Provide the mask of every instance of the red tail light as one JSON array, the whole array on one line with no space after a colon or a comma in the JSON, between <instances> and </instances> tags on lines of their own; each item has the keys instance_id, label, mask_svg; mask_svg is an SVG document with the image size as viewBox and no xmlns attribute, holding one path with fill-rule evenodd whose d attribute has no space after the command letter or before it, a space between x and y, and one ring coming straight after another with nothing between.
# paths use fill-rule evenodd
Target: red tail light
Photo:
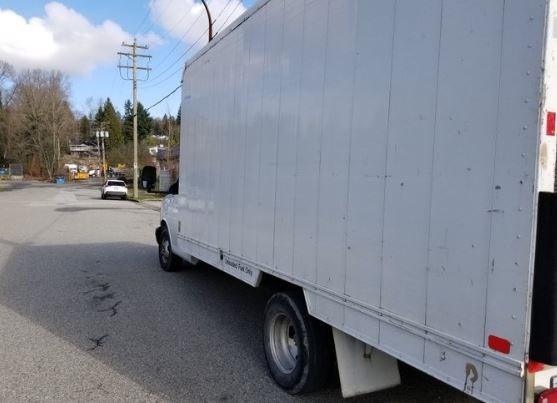
<instances>
[{"instance_id":1,"label":"red tail light","mask_svg":"<svg viewBox=\"0 0 557 403\"><path fill-rule=\"evenodd\" d=\"M556 113L554 112L547 112L546 135L551 136L555 136L556 132Z\"/></svg>"},{"instance_id":2,"label":"red tail light","mask_svg":"<svg viewBox=\"0 0 557 403\"><path fill-rule=\"evenodd\" d=\"M533 373L538 372L544 369L545 365L542 363L541 363L534 361L529 361L528 364L528 373Z\"/></svg>"},{"instance_id":3,"label":"red tail light","mask_svg":"<svg viewBox=\"0 0 557 403\"><path fill-rule=\"evenodd\" d=\"M497 336L493 335L489 335L488 340L488 346L492 349L499 352L506 354L510 353L511 346L511 342L509 340L501 338Z\"/></svg>"}]
</instances>

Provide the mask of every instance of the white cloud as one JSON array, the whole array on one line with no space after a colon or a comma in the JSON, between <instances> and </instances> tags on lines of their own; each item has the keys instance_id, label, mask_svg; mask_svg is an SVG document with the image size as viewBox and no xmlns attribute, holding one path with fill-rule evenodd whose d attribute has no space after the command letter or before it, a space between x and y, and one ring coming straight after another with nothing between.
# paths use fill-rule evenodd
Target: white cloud
<instances>
[{"instance_id":1,"label":"white cloud","mask_svg":"<svg viewBox=\"0 0 557 403\"><path fill-rule=\"evenodd\" d=\"M99 25L93 25L84 16L60 3L56 2L50 2L45 5L45 17L34 17L27 20L14 12L6 9L0 9L0 59L11 64L17 69L29 68L55 69L70 74L87 74L100 64L114 63L117 59L116 53L121 49L121 43L125 41L129 42L133 40L131 35L123 30L118 24L108 20ZM144 38L153 43L159 43L161 39L151 33Z\"/></svg>"},{"instance_id":2,"label":"white cloud","mask_svg":"<svg viewBox=\"0 0 557 403\"><path fill-rule=\"evenodd\" d=\"M149 4L153 21L162 27L174 37L180 39L188 44L192 44L200 38L199 45L204 45L207 41L205 32L208 26L208 21L204 7L200 1L188 0L151 0ZM241 0L208 0L207 3L214 21L215 21L213 29L215 34L233 21L246 10L245 6L241 3Z\"/></svg>"}]
</instances>

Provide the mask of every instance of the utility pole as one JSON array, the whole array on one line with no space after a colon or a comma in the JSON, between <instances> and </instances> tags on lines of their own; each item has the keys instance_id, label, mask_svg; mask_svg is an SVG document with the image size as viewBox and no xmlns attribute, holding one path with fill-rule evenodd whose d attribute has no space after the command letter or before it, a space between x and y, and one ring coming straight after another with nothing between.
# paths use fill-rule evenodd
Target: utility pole
<instances>
[{"instance_id":1,"label":"utility pole","mask_svg":"<svg viewBox=\"0 0 557 403\"><path fill-rule=\"evenodd\" d=\"M171 146L171 141L172 135L171 128L171 124L170 113L167 121L168 129L168 137L167 156L167 169L169 172L170 174L170 166Z\"/></svg>"},{"instance_id":2,"label":"utility pole","mask_svg":"<svg viewBox=\"0 0 557 403\"><path fill-rule=\"evenodd\" d=\"M94 133L96 138L97 144L97 153L99 166L100 168L99 173L103 172L102 173L102 177L103 175L105 182L107 178L106 171L106 157L104 145L104 133L106 133L106 138L108 138L108 131L105 131L105 127L110 123L106 121L101 121L99 122L95 122L93 126L95 130ZM100 139L102 139L102 148L101 146Z\"/></svg>"},{"instance_id":3,"label":"utility pole","mask_svg":"<svg viewBox=\"0 0 557 403\"><path fill-rule=\"evenodd\" d=\"M98 132L97 130L95 133L95 135L97 143L97 153L99 169L99 173L100 175L101 157L101 153L100 142Z\"/></svg>"},{"instance_id":4,"label":"utility pole","mask_svg":"<svg viewBox=\"0 0 557 403\"><path fill-rule=\"evenodd\" d=\"M137 119L137 70L151 71L151 69L147 67L138 67L136 60L138 57L150 59L151 55L139 54L137 53L137 49L148 49L148 45L138 45L135 38L133 44L128 44L122 41L122 46L132 48L132 53L118 52L118 55L122 56L126 56L132 59L132 66L119 64L118 67L122 69L132 69L133 93L133 141L134 145L133 182L133 190L134 198L138 198L138 142Z\"/></svg>"},{"instance_id":5,"label":"utility pole","mask_svg":"<svg viewBox=\"0 0 557 403\"><path fill-rule=\"evenodd\" d=\"M99 138L101 138L102 146L102 165L104 180L106 181L107 179L106 166L106 156L105 145L105 141L104 139L109 137L109 133L108 131L101 130L95 132L98 144ZM102 128L102 123L101 126Z\"/></svg>"}]
</instances>

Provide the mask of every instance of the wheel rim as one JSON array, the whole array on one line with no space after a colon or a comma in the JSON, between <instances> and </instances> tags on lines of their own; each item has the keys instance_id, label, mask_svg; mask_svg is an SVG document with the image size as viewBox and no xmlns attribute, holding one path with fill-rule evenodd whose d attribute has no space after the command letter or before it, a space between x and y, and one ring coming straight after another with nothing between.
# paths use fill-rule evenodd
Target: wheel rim
<instances>
[{"instance_id":1,"label":"wheel rim","mask_svg":"<svg viewBox=\"0 0 557 403\"><path fill-rule=\"evenodd\" d=\"M165 265L167 264L170 258L170 252L171 254L170 248L170 244L169 240L165 237L161 240L159 251L161 262Z\"/></svg>"},{"instance_id":2,"label":"wheel rim","mask_svg":"<svg viewBox=\"0 0 557 403\"><path fill-rule=\"evenodd\" d=\"M269 344L272 356L275 363L282 372L286 374L290 373L295 369L298 358L298 344L296 338L296 330L292 321L285 314L278 314L271 320L269 335Z\"/></svg>"}]
</instances>

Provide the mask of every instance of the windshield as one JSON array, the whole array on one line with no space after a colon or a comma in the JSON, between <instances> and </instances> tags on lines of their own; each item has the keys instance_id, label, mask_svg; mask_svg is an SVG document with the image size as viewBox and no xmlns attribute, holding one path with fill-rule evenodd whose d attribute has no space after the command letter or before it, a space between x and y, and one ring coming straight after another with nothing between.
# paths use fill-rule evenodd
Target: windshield
<instances>
[{"instance_id":1,"label":"windshield","mask_svg":"<svg viewBox=\"0 0 557 403\"><path fill-rule=\"evenodd\" d=\"M107 186L119 186L124 187L126 186L125 182L121 181L120 181L110 180L112 181L107 181L106 187Z\"/></svg>"}]
</instances>

